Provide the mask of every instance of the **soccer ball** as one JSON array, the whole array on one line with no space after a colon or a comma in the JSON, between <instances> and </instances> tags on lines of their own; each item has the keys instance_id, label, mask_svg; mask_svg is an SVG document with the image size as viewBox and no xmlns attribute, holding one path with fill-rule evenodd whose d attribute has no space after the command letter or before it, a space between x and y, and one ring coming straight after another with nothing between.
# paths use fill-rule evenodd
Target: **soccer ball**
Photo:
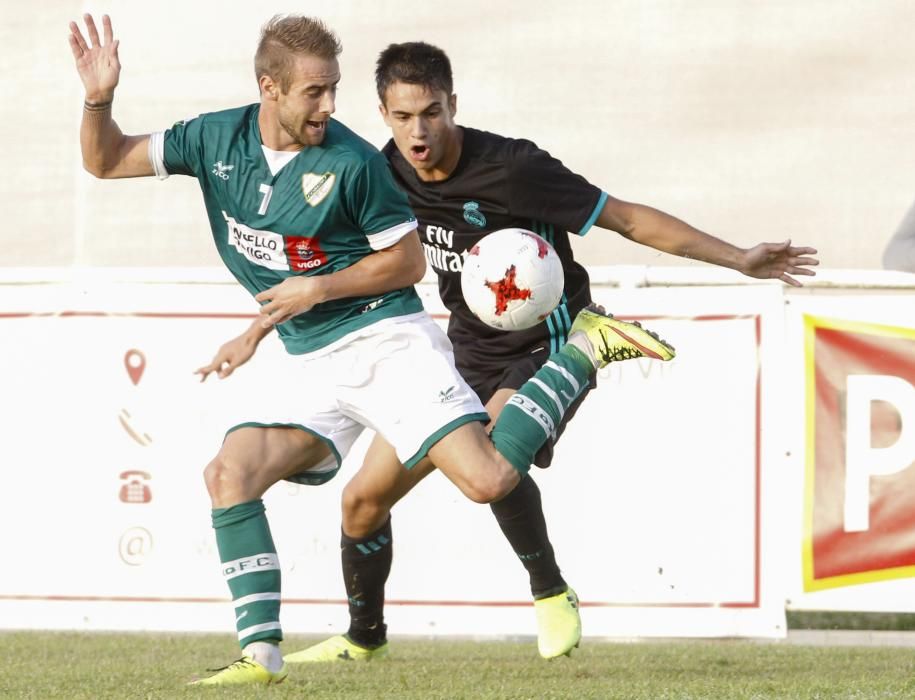
<instances>
[{"instance_id":1,"label":"soccer ball","mask_svg":"<svg viewBox=\"0 0 915 700\"><path fill-rule=\"evenodd\" d=\"M461 282L464 299L471 311L483 322L492 327L507 331L523 330L542 322L556 307L562 297L564 286L564 276L561 262L556 252L547 241L530 231L518 228L510 228L492 232L481 239L468 253L463 263Z\"/></svg>"}]
</instances>

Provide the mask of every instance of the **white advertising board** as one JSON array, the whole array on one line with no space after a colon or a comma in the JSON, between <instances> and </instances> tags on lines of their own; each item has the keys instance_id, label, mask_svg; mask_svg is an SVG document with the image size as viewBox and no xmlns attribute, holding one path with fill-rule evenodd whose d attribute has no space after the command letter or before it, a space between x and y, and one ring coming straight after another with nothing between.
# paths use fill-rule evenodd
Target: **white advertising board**
<instances>
[{"instance_id":1,"label":"white advertising board","mask_svg":"<svg viewBox=\"0 0 915 700\"><path fill-rule=\"evenodd\" d=\"M202 471L217 449L226 426L218 421L219 407L241 396L308 390L273 371L271 360L284 350L270 337L252 362L228 380L199 383L192 370L206 363L220 344L247 326L255 305L238 287L220 284L0 284L0 422L3 468L0 511L10 566L0 578L0 627L232 631L232 613L215 550ZM620 316L642 318L678 347L678 359L666 365L640 360L609 367L560 442L552 468L536 472L559 564L582 598L585 636L779 636L784 634L784 583L775 552L782 534L772 516L782 445L765 443L762 427L780 390L769 370L780 363L782 296L777 286L751 288L595 289L595 297ZM500 636L536 633L525 573L501 535L487 507L470 503L436 473L399 504L394 513L394 566L387 589L390 634ZM264 497L283 569L283 621L286 632L321 633L345 629L346 607L339 565L340 490L359 465L365 435L333 481L319 488L280 483Z\"/></svg>"}]
</instances>

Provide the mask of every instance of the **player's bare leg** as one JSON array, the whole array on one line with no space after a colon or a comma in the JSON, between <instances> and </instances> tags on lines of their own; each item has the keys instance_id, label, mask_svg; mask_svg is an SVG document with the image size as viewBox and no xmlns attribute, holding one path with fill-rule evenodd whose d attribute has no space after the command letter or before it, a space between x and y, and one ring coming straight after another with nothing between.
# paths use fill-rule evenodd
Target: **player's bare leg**
<instances>
[{"instance_id":1,"label":"player's bare leg","mask_svg":"<svg viewBox=\"0 0 915 700\"><path fill-rule=\"evenodd\" d=\"M341 537L341 559L351 623L346 634L334 636L317 644L286 656L285 660L290 663L320 663L357 660L364 661L381 658L388 654L384 616L384 588L391 568L393 539L390 517L392 507L434 468L428 459L423 459L408 470L401 463L392 446L377 434L368 450L361 468L344 489L342 499L343 523Z\"/></svg>"},{"instance_id":2,"label":"player's bare leg","mask_svg":"<svg viewBox=\"0 0 915 700\"><path fill-rule=\"evenodd\" d=\"M422 459L408 470L402 465L393 448L383 437L375 435L366 454L362 466L345 487L342 496L342 528L345 535L354 538L365 538L386 522L394 505L418 483L436 469L428 458Z\"/></svg>"},{"instance_id":3,"label":"player's bare leg","mask_svg":"<svg viewBox=\"0 0 915 700\"><path fill-rule=\"evenodd\" d=\"M261 497L269 487L281 480L307 470L328 457L331 451L325 442L308 432L293 427L245 427L230 432L226 437L220 450L204 471L204 477L213 508L226 508Z\"/></svg>"},{"instance_id":4,"label":"player's bare leg","mask_svg":"<svg viewBox=\"0 0 915 700\"><path fill-rule=\"evenodd\" d=\"M259 428L245 427L228 434L218 454L205 470L205 480L213 506L212 518L223 572L234 601L239 643L242 648L242 658L204 679L194 682L199 685L270 684L282 682L288 674L277 644L283 639L279 616L281 588L279 561L270 531L261 496L274 483L315 466L331 454L327 445L310 433L294 428Z\"/></svg>"}]
</instances>

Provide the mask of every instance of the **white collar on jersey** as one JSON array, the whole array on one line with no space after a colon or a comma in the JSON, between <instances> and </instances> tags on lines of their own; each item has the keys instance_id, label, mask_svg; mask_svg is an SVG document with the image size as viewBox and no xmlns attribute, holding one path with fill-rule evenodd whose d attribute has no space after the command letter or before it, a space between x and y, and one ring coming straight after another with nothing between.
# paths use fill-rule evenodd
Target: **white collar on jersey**
<instances>
[{"instance_id":1,"label":"white collar on jersey","mask_svg":"<svg viewBox=\"0 0 915 700\"><path fill-rule=\"evenodd\" d=\"M273 150L262 144L262 149L267 163L272 175L276 176L280 170L294 158L301 151L279 151Z\"/></svg>"}]
</instances>

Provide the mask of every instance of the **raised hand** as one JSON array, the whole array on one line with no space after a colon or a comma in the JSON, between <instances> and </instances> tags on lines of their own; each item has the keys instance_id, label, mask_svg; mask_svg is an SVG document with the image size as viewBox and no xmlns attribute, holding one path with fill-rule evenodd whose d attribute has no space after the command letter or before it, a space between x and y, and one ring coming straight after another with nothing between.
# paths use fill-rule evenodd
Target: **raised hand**
<instances>
[{"instance_id":1,"label":"raised hand","mask_svg":"<svg viewBox=\"0 0 915 700\"><path fill-rule=\"evenodd\" d=\"M119 40L114 40L109 15L103 15L102 20L104 40L100 42L100 37L93 18L89 13L83 16L89 39L88 43L75 22L69 24L70 31L69 42L76 64L77 70L84 85L87 101L93 103L111 102L118 81L121 68L118 56Z\"/></svg>"},{"instance_id":2,"label":"raised hand","mask_svg":"<svg viewBox=\"0 0 915 700\"><path fill-rule=\"evenodd\" d=\"M790 240L779 243L762 243L746 251L744 264L741 268L741 272L751 277L762 279L778 279L793 286L803 286L791 275L800 275L813 276L817 273L809 267L819 266L819 260L811 256L817 254L817 250L809 247L792 247Z\"/></svg>"}]
</instances>

